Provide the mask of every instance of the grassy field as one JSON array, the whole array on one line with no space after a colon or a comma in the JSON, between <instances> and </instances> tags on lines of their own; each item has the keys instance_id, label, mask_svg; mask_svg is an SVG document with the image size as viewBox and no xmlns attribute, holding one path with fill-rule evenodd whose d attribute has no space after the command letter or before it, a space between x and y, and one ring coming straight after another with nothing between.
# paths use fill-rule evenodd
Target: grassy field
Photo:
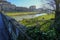
<instances>
[{"instance_id":1,"label":"grassy field","mask_svg":"<svg viewBox=\"0 0 60 40\"><path fill-rule=\"evenodd\" d=\"M12 16L17 16L28 15L33 15L39 13L37 12L6 12L5 15Z\"/></svg>"},{"instance_id":2,"label":"grassy field","mask_svg":"<svg viewBox=\"0 0 60 40\"><path fill-rule=\"evenodd\" d=\"M49 20L54 18L55 16L55 14L49 14L41 16L40 16L33 19L44 20Z\"/></svg>"},{"instance_id":3,"label":"grassy field","mask_svg":"<svg viewBox=\"0 0 60 40\"><path fill-rule=\"evenodd\" d=\"M30 24L34 25L33 24L42 20L48 20L52 19L56 16L53 14L49 14L41 16L31 19L26 19L21 21L22 24ZM45 19L43 19L43 18L44 18ZM33 23L31 23L31 22L32 22Z\"/></svg>"},{"instance_id":4,"label":"grassy field","mask_svg":"<svg viewBox=\"0 0 60 40\"><path fill-rule=\"evenodd\" d=\"M53 14L48 14L46 15L41 16L31 19L27 19L20 21L20 23L27 27L33 27L38 26L36 27L40 26L38 27L42 26L41 29L42 30L47 31L49 27L47 26L49 26L55 21L51 20L55 18L55 15Z\"/></svg>"}]
</instances>

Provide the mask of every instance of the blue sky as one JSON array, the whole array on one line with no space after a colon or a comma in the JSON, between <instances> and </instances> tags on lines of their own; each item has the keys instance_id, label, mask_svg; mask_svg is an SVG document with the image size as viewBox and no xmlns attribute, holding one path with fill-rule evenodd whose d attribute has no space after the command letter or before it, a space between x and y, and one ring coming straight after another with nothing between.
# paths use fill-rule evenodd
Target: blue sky
<instances>
[{"instance_id":1,"label":"blue sky","mask_svg":"<svg viewBox=\"0 0 60 40\"><path fill-rule=\"evenodd\" d=\"M6 0L10 2L11 2L11 3L16 5L17 6L24 7L28 7L33 5L37 5L35 6L38 8L42 6L41 4L43 4L41 0Z\"/></svg>"}]
</instances>

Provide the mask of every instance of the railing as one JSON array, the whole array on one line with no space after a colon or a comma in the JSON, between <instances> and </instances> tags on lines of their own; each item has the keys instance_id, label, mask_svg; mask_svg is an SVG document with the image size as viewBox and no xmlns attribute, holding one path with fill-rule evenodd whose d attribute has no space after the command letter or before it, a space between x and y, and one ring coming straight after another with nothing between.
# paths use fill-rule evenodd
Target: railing
<instances>
[{"instance_id":1,"label":"railing","mask_svg":"<svg viewBox=\"0 0 60 40\"><path fill-rule=\"evenodd\" d=\"M23 40L25 39L27 40L31 40L33 39L29 37L26 33L27 28L20 24L16 21L13 19L2 14L2 18L5 25L6 31L7 29L9 33L9 37L10 36L12 40L17 40L17 39L19 35L23 38L20 39L24 39Z\"/></svg>"}]
</instances>

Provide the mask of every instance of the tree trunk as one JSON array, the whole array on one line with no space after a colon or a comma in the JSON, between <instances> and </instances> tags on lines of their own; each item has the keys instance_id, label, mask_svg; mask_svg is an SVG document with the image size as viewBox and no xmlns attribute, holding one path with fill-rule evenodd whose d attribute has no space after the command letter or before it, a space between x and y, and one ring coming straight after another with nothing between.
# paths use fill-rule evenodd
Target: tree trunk
<instances>
[{"instance_id":1,"label":"tree trunk","mask_svg":"<svg viewBox=\"0 0 60 40\"><path fill-rule=\"evenodd\" d=\"M56 4L56 8L55 15L55 27L57 32L60 33L60 16L59 5L59 0L55 0Z\"/></svg>"}]
</instances>

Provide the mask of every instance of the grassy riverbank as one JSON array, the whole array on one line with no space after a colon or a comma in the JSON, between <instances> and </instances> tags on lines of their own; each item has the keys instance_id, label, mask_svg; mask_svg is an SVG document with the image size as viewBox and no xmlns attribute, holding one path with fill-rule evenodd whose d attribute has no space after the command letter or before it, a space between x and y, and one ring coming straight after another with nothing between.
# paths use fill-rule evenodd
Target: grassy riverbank
<instances>
[{"instance_id":1,"label":"grassy riverbank","mask_svg":"<svg viewBox=\"0 0 60 40\"><path fill-rule=\"evenodd\" d=\"M17 16L28 15L33 15L39 13L37 12L6 12L5 15L12 16Z\"/></svg>"},{"instance_id":2,"label":"grassy riverbank","mask_svg":"<svg viewBox=\"0 0 60 40\"><path fill-rule=\"evenodd\" d=\"M38 27L42 26L41 29L42 30L47 31L50 25L53 24L54 20L52 20L56 17L55 16L54 14L49 14L41 16L31 19L25 19L19 22L22 24L27 27Z\"/></svg>"},{"instance_id":3,"label":"grassy riverbank","mask_svg":"<svg viewBox=\"0 0 60 40\"><path fill-rule=\"evenodd\" d=\"M42 21L45 20L50 20L56 17L55 16L54 14L48 14L46 15L41 16L31 19L25 19L21 21L20 22L25 25L30 24L32 24L33 26L33 24L42 20Z\"/></svg>"}]
</instances>

